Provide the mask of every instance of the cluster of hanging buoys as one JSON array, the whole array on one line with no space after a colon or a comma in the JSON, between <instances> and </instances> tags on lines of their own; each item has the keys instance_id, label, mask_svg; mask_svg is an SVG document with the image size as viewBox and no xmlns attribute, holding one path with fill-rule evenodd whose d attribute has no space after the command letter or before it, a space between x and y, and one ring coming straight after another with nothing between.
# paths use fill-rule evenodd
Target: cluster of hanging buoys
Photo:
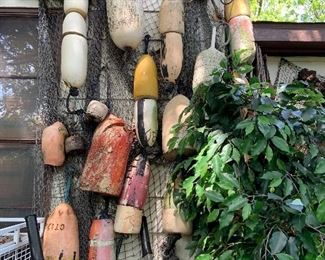
<instances>
[{"instance_id":1,"label":"cluster of hanging buoys","mask_svg":"<svg viewBox=\"0 0 325 260\"><path fill-rule=\"evenodd\" d=\"M63 22L63 31L62 29L63 36L61 48L61 78L65 83L68 86L72 88L80 88L85 84L87 73L87 58L88 54L87 35L87 25L85 20L88 12L88 0L65 0L64 2L65 18Z\"/></svg>"},{"instance_id":2,"label":"cluster of hanging buoys","mask_svg":"<svg viewBox=\"0 0 325 260\"><path fill-rule=\"evenodd\" d=\"M250 64L254 61L256 51L254 35L253 29L253 25L250 18L250 10L248 0L232 0L229 4L225 5L225 18L229 24L230 32L230 45L231 53L234 54L239 51L240 64Z\"/></svg>"},{"instance_id":3,"label":"cluster of hanging buoys","mask_svg":"<svg viewBox=\"0 0 325 260\"><path fill-rule=\"evenodd\" d=\"M143 38L144 34L144 14L142 4L142 0L106 0L108 23L110 35L113 41L117 47L123 50L132 49L136 49L139 44Z\"/></svg>"},{"instance_id":4,"label":"cluster of hanging buoys","mask_svg":"<svg viewBox=\"0 0 325 260\"><path fill-rule=\"evenodd\" d=\"M164 43L164 47L162 52L162 56L161 67L163 77L170 82L175 83L181 72L183 60L183 45L182 36L184 33L184 5L183 0L163 0L163 1L160 7L159 20L159 28L160 32L163 36Z\"/></svg>"}]
</instances>

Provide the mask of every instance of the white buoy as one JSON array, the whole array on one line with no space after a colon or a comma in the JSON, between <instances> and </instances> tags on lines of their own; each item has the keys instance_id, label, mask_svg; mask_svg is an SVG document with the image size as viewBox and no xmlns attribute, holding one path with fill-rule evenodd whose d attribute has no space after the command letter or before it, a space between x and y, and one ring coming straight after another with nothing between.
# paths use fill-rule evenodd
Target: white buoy
<instances>
[{"instance_id":1,"label":"white buoy","mask_svg":"<svg viewBox=\"0 0 325 260\"><path fill-rule=\"evenodd\" d=\"M79 13L75 12L69 12L71 13L67 14L63 22L62 34L65 35L65 34L74 33L83 35L85 38L87 35L87 27L86 23L84 19Z\"/></svg>"},{"instance_id":2,"label":"white buoy","mask_svg":"<svg viewBox=\"0 0 325 260\"><path fill-rule=\"evenodd\" d=\"M139 44L144 36L144 14L141 0L106 0L109 31L113 41L117 47L124 50L129 48L136 49Z\"/></svg>"},{"instance_id":3,"label":"white buoy","mask_svg":"<svg viewBox=\"0 0 325 260\"><path fill-rule=\"evenodd\" d=\"M219 51L215 48L216 36L216 27L213 27L213 31L212 35L211 44L210 48L207 49L199 53L198 57L197 55L195 66L194 68L193 83L192 81L193 92L195 92L198 87L202 84L209 82L212 78L211 74L220 64L221 60L226 60L225 54Z\"/></svg>"},{"instance_id":4,"label":"white buoy","mask_svg":"<svg viewBox=\"0 0 325 260\"><path fill-rule=\"evenodd\" d=\"M71 12L77 12L81 14L85 19L88 13L88 0L64 0L64 13L67 14Z\"/></svg>"}]
</instances>

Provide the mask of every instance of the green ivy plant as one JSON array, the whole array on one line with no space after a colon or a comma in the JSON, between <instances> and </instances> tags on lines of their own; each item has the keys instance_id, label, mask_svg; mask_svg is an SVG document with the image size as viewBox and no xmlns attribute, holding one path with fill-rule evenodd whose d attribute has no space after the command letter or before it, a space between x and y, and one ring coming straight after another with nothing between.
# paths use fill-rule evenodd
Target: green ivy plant
<instances>
[{"instance_id":1,"label":"green ivy plant","mask_svg":"<svg viewBox=\"0 0 325 260\"><path fill-rule=\"evenodd\" d=\"M177 125L173 128L176 137L181 130L183 138L172 138L169 144L170 149L177 146L180 154L189 145L195 148L196 154L179 162L174 172L174 178L181 176L183 180L178 191L174 191L174 198L183 216L194 223L193 241L190 245L198 260L219 259L277 259L281 260L298 259L325 259L325 162L324 153L325 111L323 105L325 101L321 93L305 82L296 81L277 90L267 83L261 83L253 77L246 85L237 83L233 76L235 71L241 74L251 72L252 66L239 66L235 56L233 62L233 71L228 71L224 62L213 72L213 80L208 84L200 86L193 96L190 105L183 113L190 114L184 122Z\"/></svg>"}]
</instances>

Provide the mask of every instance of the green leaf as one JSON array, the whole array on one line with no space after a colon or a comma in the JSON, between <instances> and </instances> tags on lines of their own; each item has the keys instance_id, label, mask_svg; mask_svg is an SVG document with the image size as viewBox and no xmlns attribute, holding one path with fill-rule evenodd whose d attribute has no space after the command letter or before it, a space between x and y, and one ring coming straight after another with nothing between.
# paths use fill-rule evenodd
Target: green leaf
<instances>
[{"instance_id":1,"label":"green leaf","mask_svg":"<svg viewBox=\"0 0 325 260\"><path fill-rule=\"evenodd\" d=\"M253 125L254 127L255 123L255 122L250 119L245 119L247 120L242 121L236 125L236 129L245 129L252 126Z\"/></svg>"},{"instance_id":2,"label":"green leaf","mask_svg":"<svg viewBox=\"0 0 325 260\"><path fill-rule=\"evenodd\" d=\"M235 211L240 209L247 203L247 199L242 197L243 196L240 196L236 197L230 201L227 202L228 210L230 212Z\"/></svg>"},{"instance_id":3,"label":"green leaf","mask_svg":"<svg viewBox=\"0 0 325 260\"><path fill-rule=\"evenodd\" d=\"M256 156L258 155L265 150L267 143L266 139L262 138L260 138L254 145L251 149L251 154L252 156Z\"/></svg>"},{"instance_id":4,"label":"green leaf","mask_svg":"<svg viewBox=\"0 0 325 260\"><path fill-rule=\"evenodd\" d=\"M277 171L270 171L266 172L265 174L263 174L261 178L264 179L269 180L278 179L282 177L283 176L282 173L281 173Z\"/></svg>"},{"instance_id":5,"label":"green leaf","mask_svg":"<svg viewBox=\"0 0 325 260\"><path fill-rule=\"evenodd\" d=\"M324 174L325 172L325 160L323 157L318 163L315 169L315 172L313 173L318 174Z\"/></svg>"},{"instance_id":6,"label":"green leaf","mask_svg":"<svg viewBox=\"0 0 325 260\"><path fill-rule=\"evenodd\" d=\"M237 162L238 165L240 161L240 154L237 148L234 147L232 153L232 159Z\"/></svg>"},{"instance_id":7,"label":"green leaf","mask_svg":"<svg viewBox=\"0 0 325 260\"><path fill-rule=\"evenodd\" d=\"M318 220L322 223L325 223L325 200L323 200L319 205L316 212L316 216Z\"/></svg>"},{"instance_id":8,"label":"green leaf","mask_svg":"<svg viewBox=\"0 0 325 260\"><path fill-rule=\"evenodd\" d=\"M245 134L246 136L253 132L254 128L255 130L255 126L256 125L253 124L249 125L249 126L245 128Z\"/></svg>"},{"instance_id":9,"label":"green leaf","mask_svg":"<svg viewBox=\"0 0 325 260\"><path fill-rule=\"evenodd\" d=\"M223 228L228 226L232 221L234 217L234 213L231 212L223 211L220 216L219 220L220 226L219 225L219 230L223 229Z\"/></svg>"},{"instance_id":10,"label":"green leaf","mask_svg":"<svg viewBox=\"0 0 325 260\"><path fill-rule=\"evenodd\" d=\"M205 191L205 193L206 197L212 201L217 203L221 202L225 201L224 200L223 196L219 193L215 191Z\"/></svg>"},{"instance_id":11,"label":"green leaf","mask_svg":"<svg viewBox=\"0 0 325 260\"><path fill-rule=\"evenodd\" d=\"M221 160L225 162L229 161L230 157L231 158L230 156L232 152L232 145L230 144L226 144L222 149L221 153L220 154Z\"/></svg>"},{"instance_id":12,"label":"green leaf","mask_svg":"<svg viewBox=\"0 0 325 260\"><path fill-rule=\"evenodd\" d=\"M201 254L195 258L197 259L195 260L213 260L212 256L208 254Z\"/></svg>"},{"instance_id":13,"label":"green leaf","mask_svg":"<svg viewBox=\"0 0 325 260\"><path fill-rule=\"evenodd\" d=\"M232 175L227 173L223 173L219 175L220 180L221 181L217 182L218 186L222 188L222 189L229 190L233 190L235 188L239 188L239 184L237 179Z\"/></svg>"},{"instance_id":14,"label":"green leaf","mask_svg":"<svg viewBox=\"0 0 325 260\"><path fill-rule=\"evenodd\" d=\"M282 178L275 178L277 179L273 179L270 184L269 187L271 188L275 188L279 186L282 182Z\"/></svg>"},{"instance_id":15,"label":"green leaf","mask_svg":"<svg viewBox=\"0 0 325 260\"><path fill-rule=\"evenodd\" d=\"M208 223L214 222L217 218L219 214L219 210L218 209L214 209L213 211L209 213L207 220Z\"/></svg>"},{"instance_id":16,"label":"green leaf","mask_svg":"<svg viewBox=\"0 0 325 260\"><path fill-rule=\"evenodd\" d=\"M293 257L295 260L299 260L298 252L298 248L296 244L296 239L293 237L289 237L288 242L288 246L290 255L293 256Z\"/></svg>"},{"instance_id":17,"label":"green leaf","mask_svg":"<svg viewBox=\"0 0 325 260\"><path fill-rule=\"evenodd\" d=\"M273 106L270 104L261 104L263 105L259 105L256 110L256 111L264 113L269 113L273 112Z\"/></svg>"},{"instance_id":18,"label":"green leaf","mask_svg":"<svg viewBox=\"0 0 325 260\"><path fill-rule=\"evenodd\" d=\"M228 260L232 259L232 256L233 250L228 250L224 252L219 258L219 260Z\"/></svg>"},{"instance_id":19,"label":"green leaf","mask_svg":"<svg viewBox=\"0 0 325 260\"><path fill-rule=\"evenodd\" d=\"M242 210L242 216L244 221L251 215L252 209L251 205L249 203L245 204L245 205Z\"/></svg>"},{"instance_id":20,"label":"green leaf","mask_svg":"<svg viewBox=\"0 0 325 260\"><path fill-rule=\"evenodd\" d=\"M289 153L290 151L289 152L289 147L286 141L282 138L275 136L271 139L271 140L274 145L279 149L282 151Z\"/></svg>"},{"instance_id":21,"label":"green leaf","mask_svg":"<svg viewBox=\"0 0 325 260\"><path fill-rule=\"evenodd\" d=\"M272 254L276 254L281 252L283 250L287 243L287 239L288 240L285 234L281 231L275 231L274 233L273 231L271 238L269 242L269 246Z\"/></svg>"},{"instance_id":22,"label":"green leaf","mask_svg":"<svg viewBox=\"0 0 325 260\"><path fill-rule=\"evenodd\" d=\"M278 200L282 201L283 199L279 196L274 193L268 193L267 196L268 199L273 200Z\"/></svg>"},{"instance_id":23,"label":"green leaf","mask_svg":"<svg viewBox=\"0 0 325 260\"><path fill-rule=\"evenodd\" d=\"M290 195L292 193L293 189L293 182L288 178L286 178L284 184L284 197L286 197Z\"/></svg>"},{"instance_id":24,"label":"green leaf","mask_svg":"<svg viewBox=\"0 0 325 260\"><path fill-rule=\"evenodd\" d=\"M324 200L325 200L325 193L324 184L315 184L314 187L314 192L317 197L317 199L319 203Z\"/></svg>"},{"instance_id":25,"label":"green leaf","mask_svg":"<svg viewBox=\"0 0 325 260\"><path fill-rule=\"evenodd\" d=\"M303 231L305 232L302 232L299 234L298 235L299 238L302 242L305 249L309 252L313 254L317 254L317 250L313 239L311 235L311 233L306 230Z\"/></svg>"},{"instance_id":26,"label":"green leaf","mask_svg":"<svg viewBox=\"0 0 325 260\"><path fill-rule=\"evenodd\" d=\"M270 163L273 157L273 152L272 148L268 145L266 149L265 157L269 163Z\"/></svg>"},{"instance_id":27,"label":"green leaf","mask_svg":"<svg viewBox=\"0 0 325 260\"><path fill-rule=\"evenodd\" d=\"M303 112L301 116L304 123L305 122L312 120L313 119L314 119L317 114L317 113L316 109L310 108L308 108L304 111Z\"/></svg>"},{"instance_id":28,"label":"green leaf","mask_svg":"<svg viewBox=\"0 0 325 260\"><path fill-rule=\"evenodd\" d=\"M294 260L294 258L293 257L289 255L284 253L279 253L281 254L276 254L277 258L280 260Z\"/></svg>"},{"instance_id":29,"label":"green leaf","mask_svg":"<svg viewBox=\"0 0 325 260\"><path fill-rule=\"evenodd\" d=\"M252 71L253 70L253 66L245 64L246 65L242 65L236 69L237 72L241 74L246 74Z\"/></svg>"},{"instance_id":30,"label":"green leaf","mask_svg":"<svg viewBox=\"0 0 325 260\"><path fill-rule=\"evenodd\" d=\"M300 212L302 212L302 211L304 207L304 205L300 199L297 199L293 200L292 201L290 200L286 201L286 205L287 205L291 208Z\"/></svg>"},{"instance_id":31,"label":"green leaf","mask_svg":"<svg viewBox=\"0 0 325 260\"><path fill-rule=\"evenodd\" d=\"M189 197L193 189L194 182L195 178L196 177L192 176L187 178L183 181L182 187L185 189L186 195L186 197Z\"/></svg>"}]
</instances>

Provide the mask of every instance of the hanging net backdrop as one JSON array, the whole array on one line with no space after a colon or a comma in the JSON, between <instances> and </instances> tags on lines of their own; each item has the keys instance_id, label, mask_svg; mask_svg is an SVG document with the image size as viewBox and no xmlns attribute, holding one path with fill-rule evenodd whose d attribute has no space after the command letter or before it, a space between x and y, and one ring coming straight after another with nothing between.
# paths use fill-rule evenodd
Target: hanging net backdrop
<instances>
[{"instance_id":1,"label":"hanging net backdrop","mask_svg":"<svg viewBox=\"0 0 325 260\"><path fill-rule=\"evenodd\" d=\"M109 107L110 112L124 119L131 128L133 119L134 101L132 96L133 74L137 61L143 52L143 43L136 51L125 52L117 48L112 41L109 34L107 22L105 0L94 0L90 2L87 21L88 25L88 67L86 84L80 91L79 96L71 100L70 109L85 109L91 99L103 101ZM60 56L62 24L64 17L62 1L48 0L41 0L39 11L39 77L38 82L40 91L39 96L41 101L39 105L43 122L46 127L58 120L64 123L71 134L78 133L86 140L86 151L89 149L93 132L96 125L85 121L82 116L70 115L66 113L66 98L68 94L68 90L60 80ZM81 259L86 259L88 248L88 233L92 221L105 204L105 200L100 195L80 190L78 181L83 168L87 152L81 154L67 155L65 165L57 168L42 165L42 160L38 159L39 171L36 175L34 183L34 212L39 216L45 216L60 203L67 200L73 207L78 219L80 243L80 253ZM161 129L162 112L167 102L178 93L190 97L192 93L191 85L194 65L197 54L201 51L209 47L213 22L211 22L211 1L207 6L207 1L193 0L185 2L185 35L183 36L184 54L183 68L177 85L170 84L159 77L159 129ZM162 158L160 137L158 138L156 146L147 150L152 172L149 188L149 196L143 213L147 218L153 252L155 259L162 259L164 254L166 259L174 259L173 252L169 252L169 244L172 239L162 232L162 212L165 189L173 164L167 162ZM161 45L158 27L160 0L143 0L147 32L153 40L149 45L149 52L154 57L159 73L160 67L160 51ZM141 259L141 242L136 234L123 239L118 259ZM218 32L218 40L216 48L222 48L224 37L224 28L219 27ZM108 198L109 212L114 216L116 205L116 199ZM35 158L41 158L40 147L35 148ZM121 237L117 236L116 242L120 241ZM135 150L131 157L135 155Z\"/></svg>"}]
</instances>

